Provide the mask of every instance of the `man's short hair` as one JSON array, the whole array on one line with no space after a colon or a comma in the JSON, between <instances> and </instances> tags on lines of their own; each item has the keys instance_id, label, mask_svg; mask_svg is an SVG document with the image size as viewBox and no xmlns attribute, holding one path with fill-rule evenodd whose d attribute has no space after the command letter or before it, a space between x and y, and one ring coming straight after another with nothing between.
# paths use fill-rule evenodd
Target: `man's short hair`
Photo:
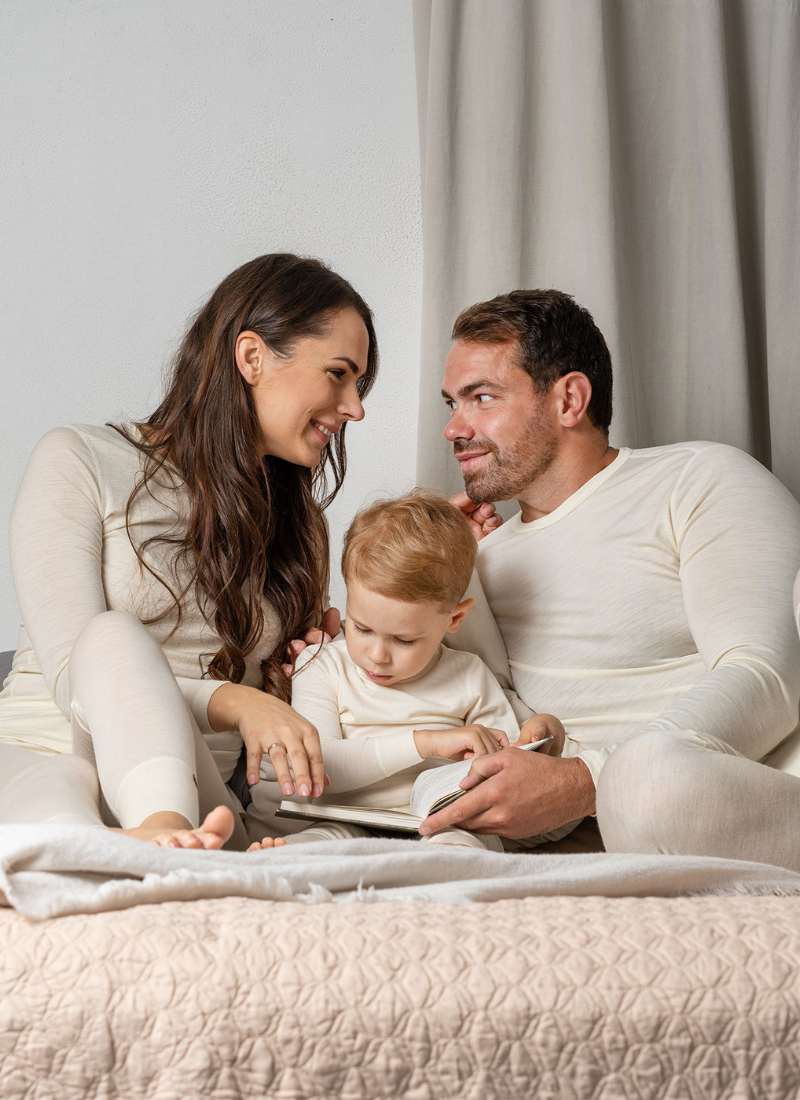
<instances>
[{"instance_id":1,"label":"man's short hair","mask_svg":"<svg viewBox=\"0 0 800 1100\"><path fill-rule=\"evenodd\" d=\"M347 583L355 579L367 588L390 598L409 603L434 602L449 611L460 602L469 584L477 555L477 546L466 519L461 512L444 497L429 490L417 490L398 498L381 500L361 510L354 519L345 537L341 570Z\"/></svg>"},{"instance_id":2,"label":"man's short hair","mask_svg":"<svg viewBox=\"0 0 800 1100\"><path fill-rule=\"evenodd\" d=\"M570 295L556 290L532 290L517 290L471 306L461 312L453 326L452 339L492 344L514 342L519 347L519 365L530 375L537 393L546 393L557 380L573 370L587 375L592 387L592 395L586 414L594 426L608 433L612 415L612 367L610 354L602 334L588 311L576 303Z\"/></svg>"}]
</instances>

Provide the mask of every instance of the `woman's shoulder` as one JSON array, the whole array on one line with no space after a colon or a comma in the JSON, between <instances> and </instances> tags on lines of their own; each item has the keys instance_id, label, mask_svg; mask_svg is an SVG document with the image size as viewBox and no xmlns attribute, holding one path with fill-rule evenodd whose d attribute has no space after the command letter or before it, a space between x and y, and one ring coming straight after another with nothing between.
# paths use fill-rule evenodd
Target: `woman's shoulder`
<instances>
[{"instance_id":1,"label":"woman's shoulder","mask_svg":"<svg viewBox=\"0 0 800 1100\"><path fill-rule=\"evenodd\" d=\"M67 456L71 454L84 456L88 453L99 454L115 454L127 456L138 455L138 448L116 428L109 425L68 424L52 428L43 435L35 446L34 451ZM123 425L123 429L134 435L136 429L131 425Z\"/></svg>"},{"instance_id":2,"label":"woman's shoulder","mask_svg":"<svg viewBox=\"0 0 800 1100\"><path fill-rule=\"evenodd\" d=\"M66 475L83 470L85 475L98 482L116 482L121 478L126 484L138 471L141 461L141 453L136 445L122 432L127 430L135 440L137 431L133 425L122 425L123 431L108 425L69 424L52 428L40 438L31 455L30 466L35 468L44 463L51 469L59 469Z\"/></svg>"}]
</instances>

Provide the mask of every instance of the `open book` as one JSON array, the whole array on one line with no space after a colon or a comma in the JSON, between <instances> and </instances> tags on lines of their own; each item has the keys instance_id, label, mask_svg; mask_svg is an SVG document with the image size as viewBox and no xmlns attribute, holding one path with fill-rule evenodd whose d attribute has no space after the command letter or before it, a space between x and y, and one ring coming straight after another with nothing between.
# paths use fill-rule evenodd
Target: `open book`
<instances>
[{"instance_id":1,"label":"open book","mask_svg":"<svg viewBox=\"0 0 800 1100\"><path fill-rule=\"evenodd\" d=\"M468 792L459 786L469 771L474 759L468 759L421 772L414 782L408 808L383 809L371 807L320 805L309 803L299 803L283 800L275 816L317 820L335 820L383 830L415 834L425 818L437 812ZM553 739L549 737L539 741L515 746L521 750L534 750Z\"/></svg>"}]
</instances>

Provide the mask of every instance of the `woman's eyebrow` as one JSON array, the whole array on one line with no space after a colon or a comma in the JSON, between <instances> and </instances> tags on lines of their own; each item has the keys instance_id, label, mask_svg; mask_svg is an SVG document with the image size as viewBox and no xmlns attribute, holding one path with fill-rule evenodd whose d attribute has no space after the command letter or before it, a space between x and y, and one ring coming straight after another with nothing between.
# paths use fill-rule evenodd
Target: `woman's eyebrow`
<instances>
[{"instance_id":1,"label":"woman's eyebrow","mask_svg":"<svg viewBox=\"0 0 800 1100\"><path fill-rule=\"evenodd\" d=\"M497 383L487 380L480 380L468 384L460 388L457 395L460 399L467 396L478 389L491 389L499 392L503 387ZM451 395L442 388L441 395L446 400L452 400Z\"/></svg>"}]
</instances>

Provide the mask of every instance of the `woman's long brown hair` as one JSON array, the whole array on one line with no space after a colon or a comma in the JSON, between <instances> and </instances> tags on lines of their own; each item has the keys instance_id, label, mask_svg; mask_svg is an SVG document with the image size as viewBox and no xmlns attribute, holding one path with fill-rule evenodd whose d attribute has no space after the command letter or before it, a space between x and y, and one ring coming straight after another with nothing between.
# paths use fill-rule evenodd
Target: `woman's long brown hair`
<instances>
[{"instance_id":1,"label":"woman's long brown hair","mask_svg":"<svg viewBox=\"0 0 800 1100\"><path fill-rule=\"evenodd\" d=\"M363 318L369 337L368 367L357 383L362 399L374 383L379 357L370 309L349 283L319 261L288 254L269 254L250 261L225 278L194 318L176 357L166 395L151 417L138 425L142 438L114 426L145 455L140 476L127 503L126 523L135 499L166 464L178 474L188 499L189 515L185 533L157 536L133 547L142 567L160 579L175 603L146 623L158 622L177 610L177 630L183 597L193 588L200 610L221 639L205 673L212 678L242 682L248 654L256 647L264 629L264 598L271 605L280 624L280 637L272 655L261 665L263 690L288 701L291 687L281 668L288 643L321 623L329 576L329 539L323 512L337 494L346 472L345 425L325 448L321 464L312 470L260 452L260 432L251 390L235 365L235 342L241 331L255 331L275 354L289 357L298 339L323 335L335 312L351 307ZM188 578L179 586L158 575L144 559L143 552L154 540L176 546L174 577Z\"/></svg>"}]
</instances>

